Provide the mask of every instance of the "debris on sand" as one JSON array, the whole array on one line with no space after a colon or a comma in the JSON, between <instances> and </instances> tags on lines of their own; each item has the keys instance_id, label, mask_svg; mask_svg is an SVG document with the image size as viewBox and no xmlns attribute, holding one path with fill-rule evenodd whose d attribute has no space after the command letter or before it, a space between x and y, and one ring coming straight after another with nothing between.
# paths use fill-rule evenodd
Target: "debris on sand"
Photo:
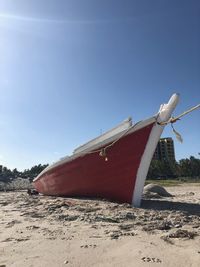
<instances>
[{"instance_id":1,"label":"debris on sand","mask_svg":"<svg viewBox=\"0 0 200 267\"><path fill-rule=\"evenodd\" d=\"M27 191L28 195L38 195L39 193L37 190L33 189L28 189Z\"/></svg>"},{"instance_id":2,"label":"debris on sand","mask_svg":"<svg viewBox=\"0 0 200 267\"><path fill-rule=\"evenodd\" d=\"M159 258L149 257L143 257L140 259L144 262L155 263L162 263L162 262Z\"/></svg>"},{"instance_id":3,"label":"debris on sand","mask_svg":"<svg viewBox=\"0 0 200 267\"><path fill-rule=\"evenodd\" d=\"M197 233L193 231L184 230L182 229L178 229L177 231L168 235L170 238L181 238L194 239L195 236L197 236Z\"/></svg>"},{"instance_id":4,"label":"debris on sand","mask_svg":"<svg viewBox=\"0 0 200 267\"><path fill-rule=\"evenodd\" d=\"M169 240L172 238L190 239L194 239L194 237L198 235L197 232L191 231L180 229L178 229L178 230L174 232L167 235L161 236L161 240L162 239L167 242L171 244L174 244L173 241Z\"/></svg>"},{"instance_id":5,"label":"debris on sand","mask_svg":"<svg viewBox=\"0 0 200 267\"><path fill-rule=\"evenodd\" d=\"M129 266L134 256L136 266L150 265L181 266L188 265L199 266L200 251L199 247L200 235L200 192L196 185L189 186L181 186L174 188L169 187L169 192L175 196L171 198L161 197L157 199L150 199L142 200L141 208L133 207L129 204L112 202L100 199L57 197L41 195L28 195L27 190L11 192L1 192L0 197L0 243L1 265L11 266L13 263L18 266L37 266L38 262L42 266L55 266L54 260L59 260L59 264L66 266L95 266L97 256L101 261L96 263L103 266L107 263L113 266ZM184 192L195 192L186 196ZM52 245L55 250L52 254ZM45 256L43 252L45 247ZM55 252L58 257L55 258ZM22 262L21 259L27 259Z\"/></svg>"},{"instance_id":6,"label":"debris on sand","mask_svg":"<svg viewBox=\"0 0 200 267\"><path fill-rule=\"evenodd\" d=\"M98 229L104 227L112 227L119 232L113 232L111 239L116 239L121 236L136 230L141 230L150 233L161 233L162 230L166 233L170 233L169 238L176 238L181 237L192 238L196 235L192 233L181 231L189 226L191 230L195 228L197 235L200 235L200 221L199 204L185 203L162 200L156 200L161 205L157 207L150 207L141 206L141 208L136 208L126 204L120 204L98 199L73 199L57 197L50 197L39 195L39 197L34 195L30 197L22 192L8 194L9 198L5 199L5 198L0 199L0 205L6 212L7 210L6 206L14 203L16 212L19 211L19 216L25 220L30 220L32 229L37 222L48 221L51 223L58 222L68 226L75 222L75 224L86 225L92 228ZM9 227L14 227L18 221L8 220L4 223L6 228ZM146 188L160 189L157 192L167 195L165 191L161 190L159 186L154 187L150 186ZM171 232L179 229L180 231L171 234ZM15 201L13 202L11 195L15 196ZM148 202L155 201L155 200L145 200ZM173 202L174 203L173 210L172 208ZM188 211L185 210L187 207ZM5 201L7 205L5 206Z\"/></svg>"}]
</instances>

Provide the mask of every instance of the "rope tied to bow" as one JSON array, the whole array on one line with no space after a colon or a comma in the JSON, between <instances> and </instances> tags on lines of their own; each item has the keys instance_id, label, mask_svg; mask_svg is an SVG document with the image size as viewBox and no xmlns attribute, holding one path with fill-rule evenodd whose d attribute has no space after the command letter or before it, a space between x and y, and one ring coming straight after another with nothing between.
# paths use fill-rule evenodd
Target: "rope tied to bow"
<instances>
[{"instance_id":1,"label":"rope tied to bow","mask_svg":"<svg viewBox=\"0 0 200 267\"><path fill-rule=\"evenodd\" d=\"M105 160L106 161L108 161L108 158L106 152L106 146L104 149L103 147L100 151L99 156L103 157Z\"/></svg>"},{"instance_id":2,"label":"rope tied to bow","mask_svg":"<svg viewBox=\"0 0 200 267\"><path fill-rule=\"evenodd\" d=\"M170 123L171 123L171 126L174 133L178 141L182 143L183 142L183 138L182 137L175 129L173 125L173 123L178 122L176 121L180 120L180 118L193 111L199 108L200 108L200 104L197 105L187 110L179 115L175 117L173 117L173 116L169 118L169 120L162 122L157 122L159 125L164 126Z\"/></svg>"},{"instance_id":3,"label":"rope tied to bow","mask_svg":"<svg viewBox=\"0 0 200 267\"><path fill-rule=\"evenodd\" d=\"M197 105L187 110L179 115L175 117L170 117L169 120L162 122L158 122L158 124L162 126L165 125L169 124L170 123L174 123L178 120L180 120L180 118L193 111L199 108L200 108L200 104Z\"/></svg>"}]
</instances>

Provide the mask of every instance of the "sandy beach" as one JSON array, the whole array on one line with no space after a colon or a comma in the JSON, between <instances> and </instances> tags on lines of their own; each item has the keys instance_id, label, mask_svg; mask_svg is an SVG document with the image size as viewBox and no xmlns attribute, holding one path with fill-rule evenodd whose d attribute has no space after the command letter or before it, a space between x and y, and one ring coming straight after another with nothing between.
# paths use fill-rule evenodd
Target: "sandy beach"
<instances>
[{"instance_id":1,"label":"sandy beach","mask_svg":"<svg viewBox=\"0 0 200 267\"><path fill-rule=\"evenodd\" d=\"M35 196L29 196L26 191L10 192L0 192L0 267L11 266L29 267L33 266L42 267L47 266L51 267L60 266L135 266L200 266L200 184L189 184L173 187L168 187L167 191L171 193L174 197L148 198L143 199L141 208L133 208L127 204L119 204L105 200L52 197L39 195Z\"/></svg>"}]
</instances>

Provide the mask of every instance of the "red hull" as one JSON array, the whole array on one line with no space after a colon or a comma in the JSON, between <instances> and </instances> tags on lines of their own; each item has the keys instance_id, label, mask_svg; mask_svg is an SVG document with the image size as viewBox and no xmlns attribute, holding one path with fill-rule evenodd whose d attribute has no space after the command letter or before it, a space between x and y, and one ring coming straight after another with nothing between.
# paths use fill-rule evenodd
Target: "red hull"
<instances>
[{"instance_id":1,"label":"red hull","mask_svg":"<svg viewBox=\"0 0 200 267\"><path fill-rule=\"evenodd\" d=\"M79 196L94 197L101 197L116 201L132 203L133 195L137 172L150 134L154 123L123 137L112 146L106 150L108 159L108 162L102 157L99 156L99 152L84 155L78 157L71 161L62 164L44 172L39 178L34 181L35 188L41 193L49 195Z\"/></svg>"}]
</instances>

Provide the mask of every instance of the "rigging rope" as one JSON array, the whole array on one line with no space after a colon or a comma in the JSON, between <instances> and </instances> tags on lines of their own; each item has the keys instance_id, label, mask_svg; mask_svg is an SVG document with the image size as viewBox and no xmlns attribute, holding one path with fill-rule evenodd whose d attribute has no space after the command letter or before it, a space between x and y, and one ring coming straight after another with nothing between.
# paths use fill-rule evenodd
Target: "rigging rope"
<instances>
[{"instance_id":1,"label":"rigging rope","mask_svg":"<svg viewBox=\"0 0 200 267\"><path fill-rule=\"evenodd\" d=\"M135 124L131 126L118 137L120 138L118 138L112 142L112 143L108 145L103 148L91 151L87 151L89 152L85 151L84 153L84 151L80 153L87 154L99 153L99 156L103 157L106 160L104 161L108 161L108 156L107 158L106 150L110 147L111 147L117 142L124 136L132 129L135 127L136 127L136 125L140 123L140 121Z\"/></svg>"},{"instance_id":2,"label":"rigging rope","mask_svg":"<svg viewBox=\"0 0 200 267\"><path fill-rule=\"evenodd\" d=\"M107 158L106 150L111 147L116 143L123 137L132 129L139 123L140 123L140 121L135 124L131 126L125 131L115 140L110 144L106 146L103 148L91 151L87 151L79 152L84 155L88 154L99 153L99 156L103 157L106 160L104 161L108 161L108 156ZM157 124L164 126L170 123L173 131L176 136L177 140L178 139L182 144L183 140L181 136L174 128L173 123L174 123L179 120L180 120L180 118L193 111L199 108L200 108L200 104L199 104L195 106L175 117L170 117L169 120L168 120L164 122L158 122L157 120ZM159 114L158 115L159 117Z\"/></svg>"},{"instance_id":3,"label":"rigging rope","mask_svg":"<svg viewBox=\"0 0 200 267\"><path fill-rule=\"evenodd\" d=\"M170 119L164 122L160 122L160 123L158 122L159 125L167 125L169 123L174 123L178 120L180 120L180 118L193 111L199 108L200 108L200 104L197 105L182 113L178 116L176 117L170 117Z\"/></svg>"},{"instance_id":4,"label":"rigging rope","mask_svg":"<svg viewBox=\"0 0 200 267\"><path fill-rule=\"evenodd\" d=\"M199 108L200 108L200 104L199 104L195 106L175 117L170 117L169 120L168 120L164 122L160 122L162 123L156 122L160 125L163 126L168 124L171 123L171 125L173 132L175 135L178 141L182 143L183 141L183 139L181 135L179 135L181 134L177 132L174 127L173 124L174 123L179 120L180 120L180 118L193 111Z\"/></svg>"}]
</instances>

